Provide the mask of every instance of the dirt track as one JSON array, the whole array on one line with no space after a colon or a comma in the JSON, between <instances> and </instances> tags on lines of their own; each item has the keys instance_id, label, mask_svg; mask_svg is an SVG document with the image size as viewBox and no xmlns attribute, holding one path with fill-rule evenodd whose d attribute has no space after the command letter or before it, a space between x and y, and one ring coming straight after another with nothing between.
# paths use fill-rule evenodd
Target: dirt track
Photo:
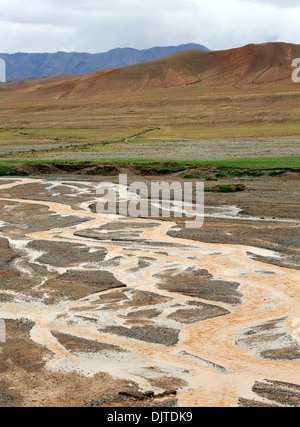
<instances>
[{"instance_id":1,"label":"dirt track","mask_svg":"<svg viewBox=\"0 0 300 427\"><path fill-rule=\"evenodd\" d=\"M14 145L14 153L29 153L27 159L54 160L67 160L71 158L79 161L116 158L124 159L131 158L147 159L178 160L223 160L237 158L247 158L276 157L280 155L286 157L300 156L300 141L299 137L284 138L265 139L261 140L254 139L232 140L225 139L211 140L169 141L167 140L148 143L144 143L142 139L140 143L114 143L106 145L99 144L83 151L77 151L75 143L72 149L65 152L63 148L57 151L57 145L50 144L36 145ZM0 148L0 155L7 155L13 150L11 146L1 145ZM17 154L8 156L14 158ZM34 154L29 154L34 150Z\"/></svg>"}]
</instances>

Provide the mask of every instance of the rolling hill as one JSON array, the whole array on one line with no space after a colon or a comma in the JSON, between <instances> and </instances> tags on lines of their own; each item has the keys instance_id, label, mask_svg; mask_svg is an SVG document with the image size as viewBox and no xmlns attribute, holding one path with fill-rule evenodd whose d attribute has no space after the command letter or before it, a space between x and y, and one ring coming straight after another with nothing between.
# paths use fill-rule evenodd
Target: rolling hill
<instances>
[{"instance_id":1,"label":"rolling hill","mask_svg":"<svg viewBox=\"0 0 300 427\"><path fill-rule=\"evenodd\" d=\"M49 76L63 74L81 75L108 68L120 68L131 65L152 60L158 59L176 52L189 49L208 51L207 47L194 43L176 46L160 47L156 47L140 50L128 48L117 48L105 53L92 54L86 53L68 53L64 52L50 53L32 53L0 54L0 57L6 61L7 71L7 80L24 79L35 77Z\"/></svg>"}]
</instances>

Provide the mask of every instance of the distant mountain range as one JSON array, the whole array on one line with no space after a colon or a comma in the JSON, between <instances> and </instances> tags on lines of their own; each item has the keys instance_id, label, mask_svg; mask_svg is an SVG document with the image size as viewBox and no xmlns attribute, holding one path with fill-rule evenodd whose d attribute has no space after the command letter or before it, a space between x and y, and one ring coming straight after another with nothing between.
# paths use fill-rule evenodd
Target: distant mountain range
<instances>
[{"instance_id":1,"label":"distant mountain range","mask_svg":"<svg viewBox=\"0 0 300 427\"><path fill-rule=\"evenodd\" d=\"M159 90L172 87L192 87L200 93L207 88L214 88L214 90L225 88L232 88L236 89L251 87L263 88L270 87L293 87L296 91L298 87L292 80L292 59L300 57L300 45L281 43L267 43L265 44L252 44L239 48L221 51L184 50L161 58L120 68L110 68L78 76L66 74L39 78L17 82L13 85L0 86L0 93L30 99L52 99L79 98L86 97L90 98L100 96L140 91Z\"/></svg>"},{"instance_id":2,"label":"distant mountain range","mask_svg":"<svg viewBox=\"0 0 300 427\"><path fill-rule=\"evenodd\" d=\"M236 88L276 86L296 86L291 77L293 69L291 65L293 58L300 58L300 45L296 45L284 43L268 43L260 45L252 44L239 48L222 51L212 51L188 50L177 52L165 57L154 60L119 68L111 68L80 76L60 75L24 82L9 88L2 87L2 91L18 93L23 96L53 99L91 97L109 94L118 94L128 92L140 91L192 85L200 90L206 87L229 87Z\"/></svg>"},{"instance_id":3,"label":"distant mountain range","mask_svg":"<svg viewBox=\"0 0 300 427\"><path fill-rule=\"evenodd\" d=\"M63 74L82 75L105 69L120 68L161 58L177 52L193 49L193 50L210 51L207 47L197 44L191 43L177 46L161 47L155 47L148 49L140 50L129 48L117 48L105 53L94 54L84 53L68 53L64 52L50 53L20 53L10 54L0 53L0 57L6 61L6 76L7 80L59 75Z\"/></svg>"}]
</instances>

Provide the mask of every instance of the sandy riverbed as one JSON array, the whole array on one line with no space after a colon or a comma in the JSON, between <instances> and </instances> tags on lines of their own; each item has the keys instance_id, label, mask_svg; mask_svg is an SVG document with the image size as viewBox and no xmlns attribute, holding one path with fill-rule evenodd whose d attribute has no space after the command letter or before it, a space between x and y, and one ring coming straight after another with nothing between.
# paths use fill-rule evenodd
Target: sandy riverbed
<instances>
[{"instance_id":1,"label":"sandy riverbed","mask_svg":"<svg viewBox=\"0 0 300 427\"><path fill-rule=\"evenodd\" d=\"M299 249L295 249L299 227L296 214L269 211L251 204L251 196L243 215L242 194L236 200L218 199L224 206L222 219L213 195L207 202L211 202L210 216L202 229L187 230L182 223L157 219L124 219L116 215L97 214L91 207L95 202L97 181L62 179L0 179L1 224L1 264L0 317L7 322L7 343L0 344L1 406L94 406L117 405L214 406L299 405L300 378L295 374L299 371L300 339L295 321L299 318L300 292ZM276 239L262 237L266 229L278 232ZM285 238L291 230L295 240ZM287 182L286 191L295 191ZM255 244L255 237L261 238L260 244ZM235 211L227 206L239 207Z\"/></svg>"}]
</instances>

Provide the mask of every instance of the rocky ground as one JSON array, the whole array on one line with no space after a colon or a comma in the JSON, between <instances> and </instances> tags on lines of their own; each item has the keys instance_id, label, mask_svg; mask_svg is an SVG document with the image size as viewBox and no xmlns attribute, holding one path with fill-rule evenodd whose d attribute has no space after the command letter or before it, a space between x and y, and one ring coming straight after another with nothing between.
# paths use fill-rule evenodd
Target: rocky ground
<instances>
[{"instance_id":1,"label":"rocky ground","mask_svg":"<svg viewBox=\"0 0 300 427\"><path fill-rule=\"evenodd\" d=\"M206 218L202 228L187 228L184 218L149 218L121 219L115 215L103 216L96 211L96 188L100 181L117 181L117 176L106 177L45 175L34 178L0 178L0 272L0 317L6 321L6 342L0 344L0 406L100 406L272 406L300 406L300 381L295 374L299 369L300 349L296 322L300 298L299 199L300 182L297 174L287 174L279 177L241 178L223 179L224 184L244 184L245 191L225 194L210 192L205 194ZM165 180L185 182L179 174L165 176ZM143 176L143 181L147 183L159 177ZM141 175L129 177L132 182Z\"/></svg>"},{"instance_id":2,"label":"rocky ground","mask_svg":"<svg viewBox=\"0 0 300 427\"><path fill-rule=\"evenodd\" d=\"M20 157L27 160L67 160L71 158L78 161L84 161L87 159L94 161L104 159L113 159L117 158L122 159L156 159L159 152L159 158L166 161L171 158L174 160L220 160L238 158L262 158L275 157L281 155L284 144L284 157L299 156L299 137L256 138L238 138L198 139L194 138L192 139L176 140L176 138L168 138L167 133L163 140L158 138L150 141L136 140L131 144L130 139L126 142L106 142L94 144L90 142L82 151L82 143L79 142L70 144L69 142L51 143L43 141L35 144L0 144L0 157L4 158L16 158Z\"/></svg>"}]
</instances>

